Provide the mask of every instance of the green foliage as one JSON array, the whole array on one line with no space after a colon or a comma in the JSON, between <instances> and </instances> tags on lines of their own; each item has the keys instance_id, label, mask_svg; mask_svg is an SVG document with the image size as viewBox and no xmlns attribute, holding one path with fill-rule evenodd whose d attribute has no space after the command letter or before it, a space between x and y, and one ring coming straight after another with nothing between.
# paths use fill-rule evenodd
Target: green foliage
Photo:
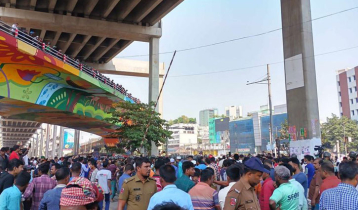
<instances>
[{"instance_id":1,"label":"green foliage","mask_svg":"<svg viewBox=\"0 0 358 210\"><path fill-rule=\"evenodd\" d=\"M289 139L289 134L288 132L289 128L287 119L285 119L285 120L282 124L281 122L281 127L279 131L278 131L280 134L279 139Z\"/></svg>"},{"instance_id":2,"label":"green foliage","mask_svg":"<svg viewBox=\"0 0 358 210\"><path fill-rule=\"evenodd\" d=\"M356 151L358 147L358 130L357 121L352 120L344 116L340 118L335 115L333 113L331 118L327 118L327 122L322 124L321 128L322 136L321 134L322 142L323 143L330 143L332 146L335 145L337 140L340 142L340 149L342 153L344 150L344 137L350 137L352 140L352 142L348 143L347 148L348 146L348 151L352 149L352 150Z\"/></svg>"},{"instance_id":3,"label":"green foliage","mask_svg":"<svg viewBox=\"0 0 358 210\"><path fill-rule=\"evenodd\" d=\"M223 113L222 115L214 115L213 118L226 118L227 116L226 117Z\"/></svg>"},{"instance_id":4,"label":"green foliage","mask_svg":"<svg viewBox=\"0 0 358 210\"><path fill-rule=\"evenodd\" d=\"M136 150L138 151L138 153L141 148L145 148L149 152L151 148L151 142L153 142L158 146L165 143L167 139L171 137L172 132L168 131L168 125L167 121L161 118L159 113L155 112L154 107L154 103L147 104L141 103L137 104L128 102L120 102L115 105L115 111L111 112L112 117L105 120L112 124L122 125L116 131L110 134L110 136L117 137L120 139L119 147L128 149L132 152ZM150 125L145 140L144 137L148 124Z\"/></svg>"},{"instance_id":5,"label":"green foliage","mask_svg":"<svg viewBox=\"0 0 358 210\"><path fill-rule=\"evenodd\" d=\"M171 125L181 123L192 124L196 124L196 118L190 118L184 115L182 115L182 116L174 120L169 120L169 125Z\"/></svg>"}]
</instances>

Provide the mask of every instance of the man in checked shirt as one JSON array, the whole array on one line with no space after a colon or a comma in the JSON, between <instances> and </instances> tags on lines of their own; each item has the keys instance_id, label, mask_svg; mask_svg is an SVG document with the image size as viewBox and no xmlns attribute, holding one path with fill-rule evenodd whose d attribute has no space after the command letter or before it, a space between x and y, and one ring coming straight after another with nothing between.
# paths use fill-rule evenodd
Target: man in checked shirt
<instances>
[{"instance_id":1,"label":"man in checked shirt","mask_svg":"<svg viewBox=\"0 0 358 210\"><path fill-rule=\"evenodd\" d=\"M23 196L26 200L32 196L32 203L31 210L38 210L39 208L40 202L43 197L44 193L51 189L53 189L56 185L56 181L51 179L47 174L48 174L50 167L49 163L44 163L39 166L38 171L40 177L34 178L32 182L27 187Z\"/></svg>"}]
</instances>

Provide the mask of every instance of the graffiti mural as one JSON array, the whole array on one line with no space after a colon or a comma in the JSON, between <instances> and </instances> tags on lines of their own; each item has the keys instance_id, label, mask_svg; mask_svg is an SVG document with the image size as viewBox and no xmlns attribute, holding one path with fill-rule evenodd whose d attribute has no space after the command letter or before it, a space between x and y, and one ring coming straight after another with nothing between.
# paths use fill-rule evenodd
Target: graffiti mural
<instances>
[{"instance_id":1,"label":"graffiti mural","mask_svg":"<svg viewBox=\"0 0 358 210\"><path fill-rule=\"evenodd\" d=\"M21 41L3 32L0 32L0 114L5 116L24 117L23 119L52 123L46 118L58 117L62 120L69 121L74 115L78 119L86 118L82 124L88 125L87 128L92 128L91 123L98 124L92 120L99 120L108 130L111 126L105 124L102 120L109 116L108 112L113 109L112 104L121 100L129 100L129 99L109 86L102 83L90 76L56 58ZM56 124L58 125L65 124L64 121Z\"/></svg>"}]
</instances>

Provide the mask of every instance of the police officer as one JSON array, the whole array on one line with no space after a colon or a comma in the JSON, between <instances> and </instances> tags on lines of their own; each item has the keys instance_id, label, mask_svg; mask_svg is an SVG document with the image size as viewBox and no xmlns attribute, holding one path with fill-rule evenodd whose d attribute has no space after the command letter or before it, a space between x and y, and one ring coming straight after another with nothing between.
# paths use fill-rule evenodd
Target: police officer
<instances>
[{"instance_id":1,"label":"police officer","mask_svg":"<svg viewBox=\"0 0 358 210\"><path fill-rule=\"evenodd\" d=\"M150 199L157 190L156 181L149 177L150 173L150 162L148 158L138 158L135 163L136 165L136 175L132 177L125 180L120 190L118 206L117 210L124 210L127 204L127 210L146 210L149 204Z\"/></svg>"},{"instance_id":2,"label":"police officer","mask_svg":"<svg viewBox=\"0 0 358 210\"><path fill-rule=\"evenodd\" d=\"M228 193L225 200L224 209L227 210L244 210L251 209L260 210L260 207L257 196L254 189L255 186L260 183L261 177L264 172L269 174L270 172L266 169L264 167L261 161L257 157L252 157L244 163L245 168L244 171L244 176L240 178L240 180L234 184Z\"/></svg>"}]
</instances>

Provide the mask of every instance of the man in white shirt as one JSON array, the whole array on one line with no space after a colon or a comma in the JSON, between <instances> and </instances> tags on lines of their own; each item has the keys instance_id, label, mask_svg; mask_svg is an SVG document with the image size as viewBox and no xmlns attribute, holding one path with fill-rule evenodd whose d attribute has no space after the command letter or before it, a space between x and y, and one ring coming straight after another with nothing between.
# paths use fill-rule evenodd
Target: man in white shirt
<instances>
[{"instance_id":1,"label":"man in white shirt","mask_svg":"<svg viewBox=\"0 0 358 210\"><path fill-rule=\"evenodd\" d=\"M104 161L103 164L103 169L97 172L96 178L99 184L103 190L105 199L104 199L106 204L105 205L105 210L109 210L110 202L110 195L112 194L111 187L111 171L107 169L108 163L108 161ZM99 204L100 207L104 207L103 206L103 201L100 201ZM99 208L101 209L103 208Z\"/></svg>"},{"instance_id":2,"label":"man in white shirt","mask_svg":"<svg viewBox=\"0 0 358 210\"><path fill-rule=\"evenodd\" d=\"M241 178L240 175L241 174L243 173L240 168L239 165L235 164L234 164L230 166L229 166L226 171L227 177L228 186L220 190L218 196L221 209L224 209L225 200L228 193L234 184Z\"/></svg>"},{"instance_id":3,"label":"man in white shirt","mask_svg":"<svg viewBox=\"0 0 358 210\"><path fill-rule=\"evenodd\" d=\"M96 178L98 171L96 161L97 160L91 159L88 163L91 170L90 174L89 179L91 182L96 182Z\"/></svg>"}]
</instances>

